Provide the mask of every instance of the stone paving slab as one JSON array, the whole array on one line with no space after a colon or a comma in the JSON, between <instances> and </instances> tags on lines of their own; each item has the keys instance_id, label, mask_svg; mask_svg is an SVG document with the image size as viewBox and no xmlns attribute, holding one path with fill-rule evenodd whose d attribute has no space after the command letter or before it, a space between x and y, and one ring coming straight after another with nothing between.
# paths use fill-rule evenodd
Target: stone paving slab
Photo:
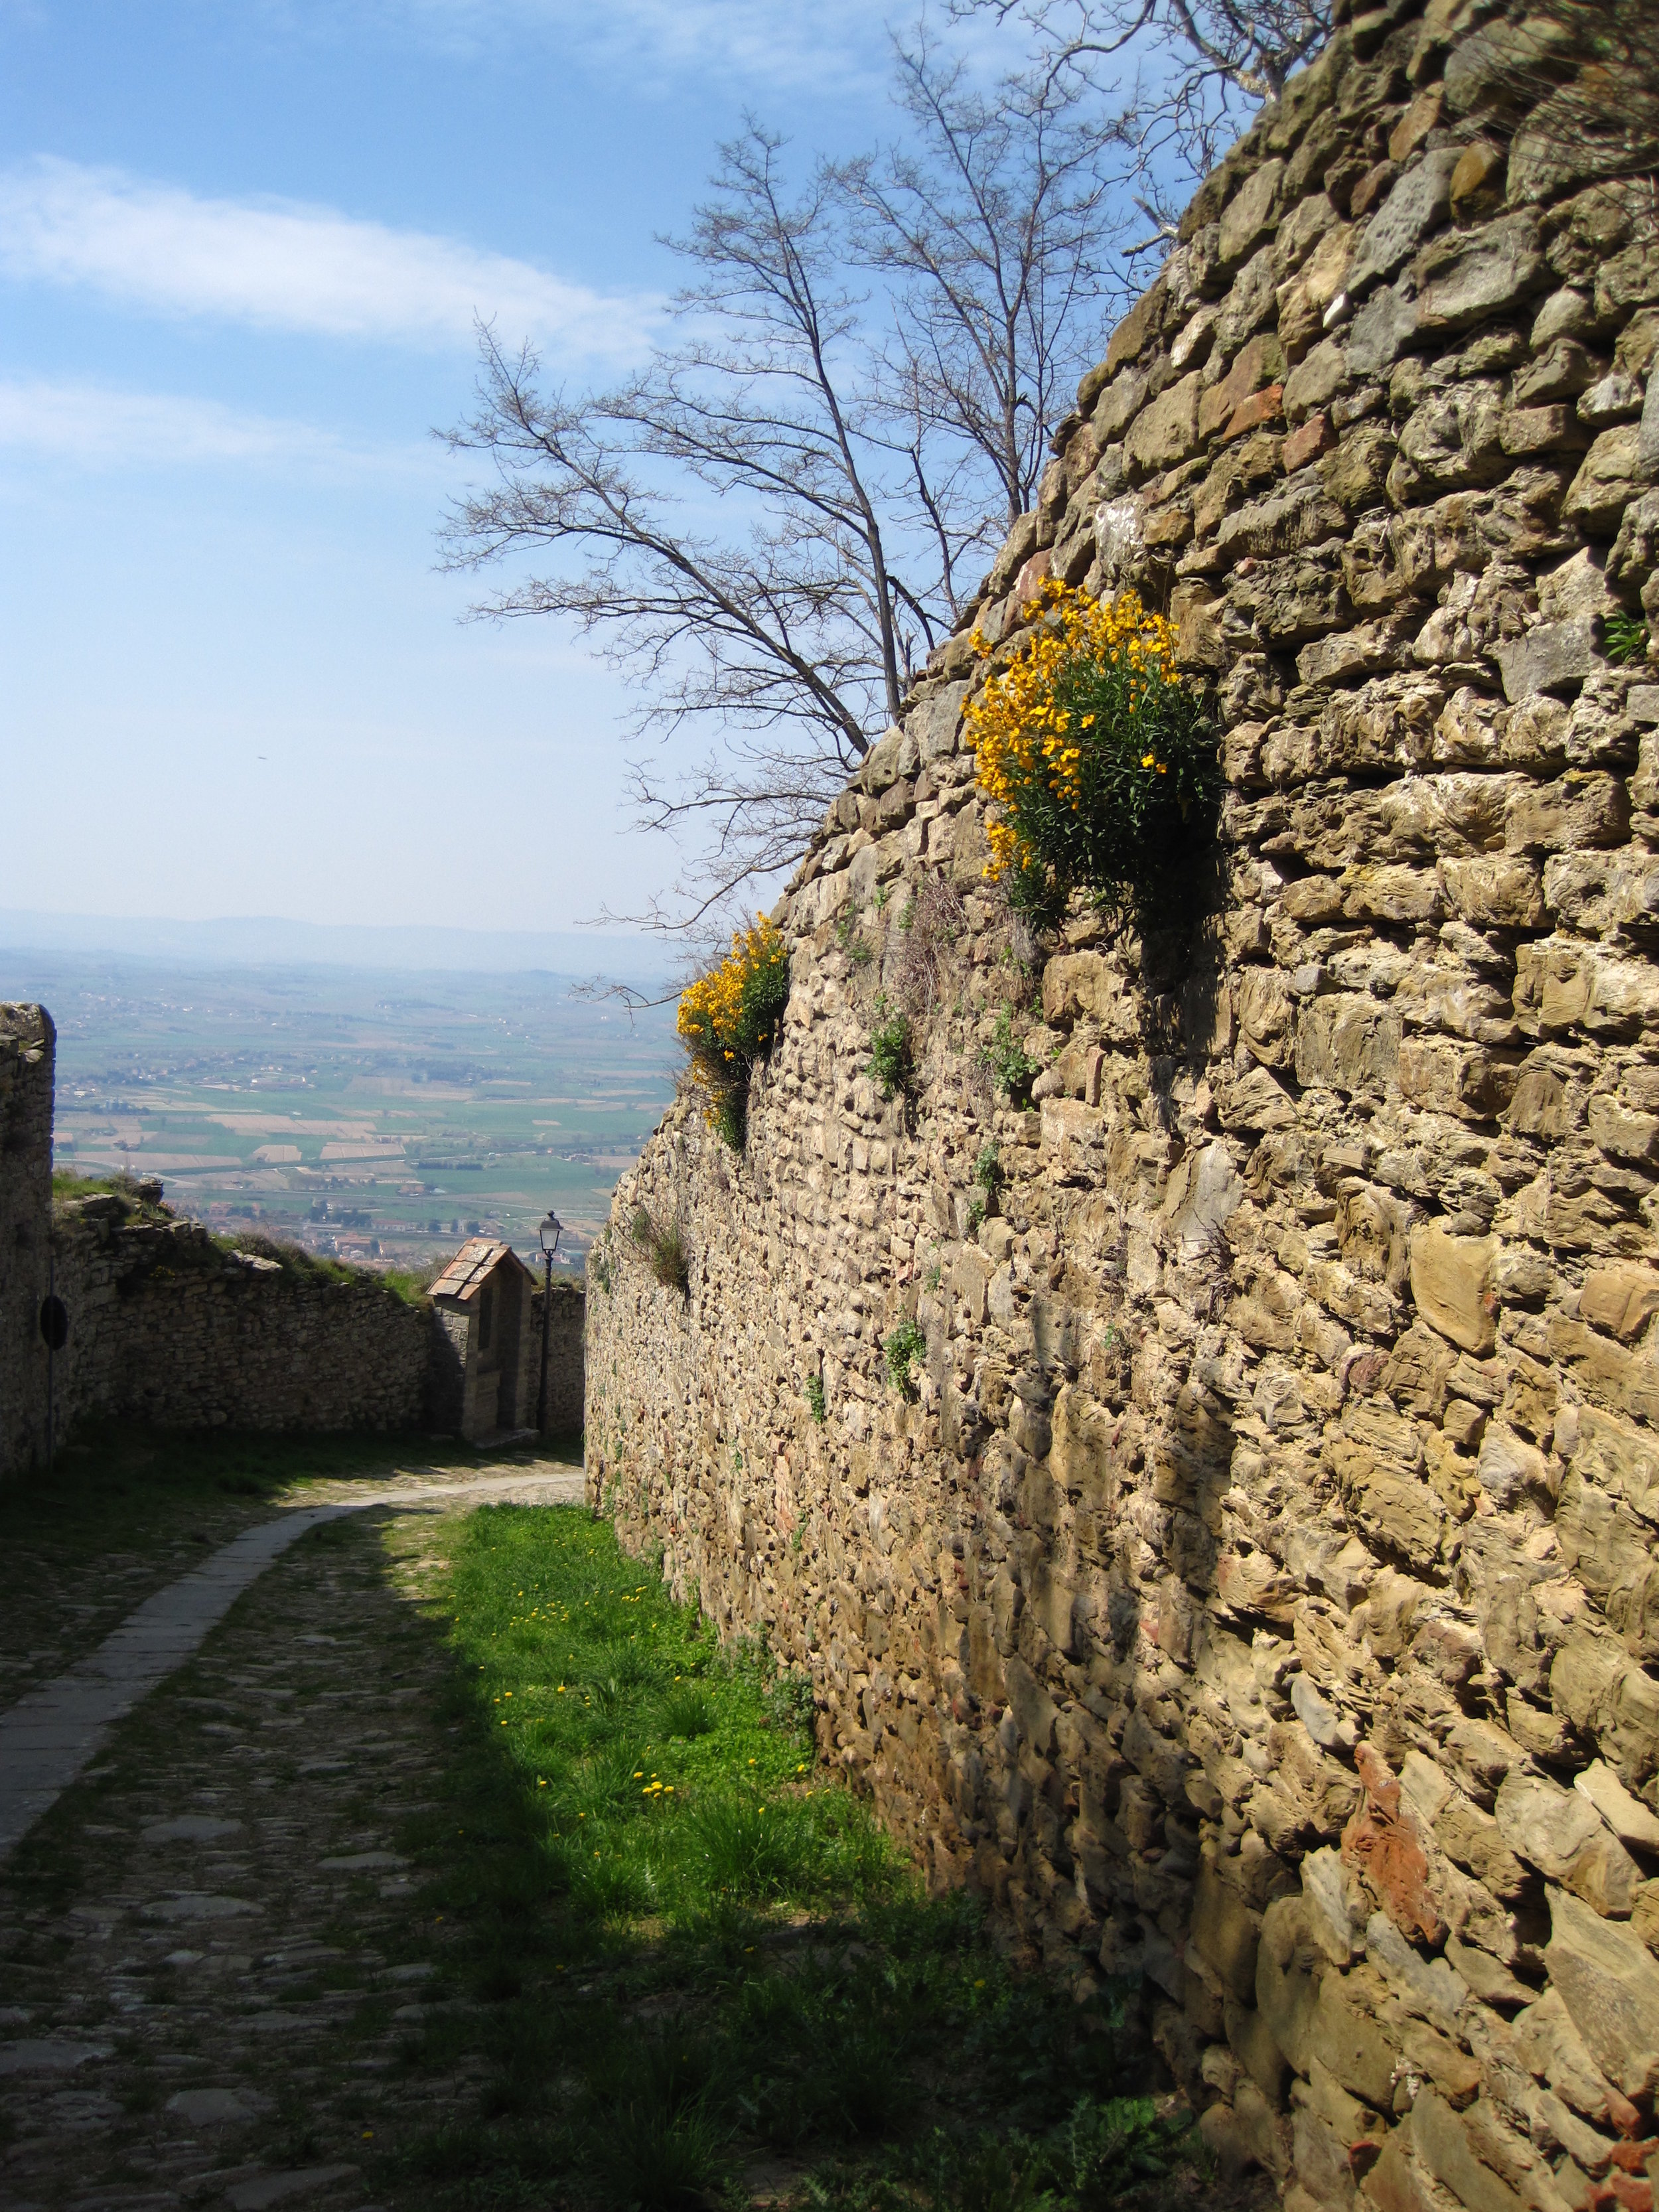
<instances>
[{"instance_id":1,"label":"stone paving slab","mask_svg":"<svg viewBox=\"0 0 1659 2212\"><path fill-rule=\"evenodd\" d=\"M389 1510L347 1512L273 1558L195 1652L111 1731L105 1753L0 1869L0 2208L35 2212L428 2212L440 2195L419 2147L489 2124L500 2016L467 1949L465 1898L429 1894L434 1823L470 1823L470 1803L450 1808L444 1777L467 1723L453 1707L457 1680L428 1528L495 1500L568 1502L580 1497L580 1476L542 1468L398 1499Z\"/></svg>"},{"instance_id":2,"label":"stone paving slab","mask_svg":"<svg viewBox=\"0 0 1659 2212\"><path fill-rule=\"evenodd\" d=\"M0 1861L98 1754L114 1725L191 1656L236 1601L290 1546L317 1525L372 1508L406 1510L469 1501L554 1504L581 1502L580 1470L551 1474L544 1468L521 1474L465 1475L447 1481L404 1478L365 1491L343 1482L319 1486L325 1502L296 1505L235 1538L195 1570L153 1595L77 1665L28 1693L0 1717Z\"/></svg>"}]
</instances>

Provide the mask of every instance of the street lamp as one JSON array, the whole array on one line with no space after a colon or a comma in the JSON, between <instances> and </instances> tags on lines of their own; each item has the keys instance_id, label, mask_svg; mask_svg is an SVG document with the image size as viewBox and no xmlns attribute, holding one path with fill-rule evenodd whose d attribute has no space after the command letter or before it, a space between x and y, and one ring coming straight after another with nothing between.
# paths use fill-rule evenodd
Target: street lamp
<instances>
[{"instance_id":1,"label":"street lamp","mask_svg":"<svg viewBox=\"0 0 1659 2212\"><path fill-rule=\"evenodd\" d=\"M547 1410L547 1387L549 1336L550 1322L550 1289L551 1268L562 1227L556 1213L550 1210L539 1224L538 1236L544 1262L544 1309L537 1428L538 1437L545 1433Z\"/></svg>"}]
</instances>

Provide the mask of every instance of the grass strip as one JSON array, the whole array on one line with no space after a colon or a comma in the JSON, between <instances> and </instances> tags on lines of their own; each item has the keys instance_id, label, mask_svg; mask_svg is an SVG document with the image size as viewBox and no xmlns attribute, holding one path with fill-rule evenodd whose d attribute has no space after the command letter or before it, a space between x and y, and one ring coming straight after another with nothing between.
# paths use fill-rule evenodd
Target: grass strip
<instances>
[{"instance_id":1,"label":"grass strip","mask_svg":"<svg viewBox=\"0 0 1659 2212\"><path fill-rule=\"evenodd\" d=\"M856 1797L818 1767L805 1723L811 1700L756 1647L722 1650L706 1620L672 1601L649 1566L623 1556L609 1527L575 1508L489 1507L419 1536L455 1662L448 1715L456 1745L438 1805L404 1839L433 1870L420 1908L443 1954L446 1992L403 2056L410 2069L451 2073L484 2052L476 2121L448 2121L403 2146L383 2173L388 2197L443 2207L591 2204L627 2212L759 2203L864 2212L1079 2212L1188 2194L1200 2166L1186 2118L1156 2095L1155 2062L1110 1990L1082 2002L1001 1959L969 1898L929 1900Z\"/></svg>"}]
</instances>

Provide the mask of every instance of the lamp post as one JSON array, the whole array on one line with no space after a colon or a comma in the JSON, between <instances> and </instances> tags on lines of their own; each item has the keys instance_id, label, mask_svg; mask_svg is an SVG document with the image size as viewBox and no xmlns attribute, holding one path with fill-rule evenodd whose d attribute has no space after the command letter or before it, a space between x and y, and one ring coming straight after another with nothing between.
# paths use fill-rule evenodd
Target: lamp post
<instances>
[{"instance_id":1,"label":"lamp post","mask_svg":"<svg viewBox=\"0 0 1659 2212\"><path fill-rule=\"evenodd\" d=\"M551 1269L562 1228L557 1217L550 1209L539 1225L538 1236L544 1262L544 1307L537 1429L538 1437L545 1432L547 1412L548 1351L550 1321L550 1288Z\"/></svg>"}]
</instances>

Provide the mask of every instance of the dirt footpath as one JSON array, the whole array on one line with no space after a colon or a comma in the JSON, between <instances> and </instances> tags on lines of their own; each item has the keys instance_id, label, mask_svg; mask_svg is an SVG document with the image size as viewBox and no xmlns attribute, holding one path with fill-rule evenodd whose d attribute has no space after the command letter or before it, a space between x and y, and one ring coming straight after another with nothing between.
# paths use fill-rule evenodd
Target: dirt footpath
<instances>
[{"instance_id":1,"label":"dirt footpath","mask_svg":"<svg viewBox=\"0 0 1659 2212\"><path fill-rule=\"evenodd\" d=\"M436 1626L404 1594L420 1564L389 1565L381 1508L314 1528L270 1569L191 1661L120 1727L111 1747L0 1868L0 2204L7 2211L224 2203L240 2212L284 2203L329 2212L408 2201L383 2180L400 2137L475 2099L485 2061L469 2057L469 2014L486 2008L456 1996L445 1978L446 1930L398 1842L441 1814L433 1788L462 1723L443 1717L453 1676ZM453 2025L457 2063L441 2080L412 2070L415 2055L444 2021ZM420 1553L420 1514L471 1510L476 1497L399 1514L397 1550Z\"/></svg>"}]
</instances>

